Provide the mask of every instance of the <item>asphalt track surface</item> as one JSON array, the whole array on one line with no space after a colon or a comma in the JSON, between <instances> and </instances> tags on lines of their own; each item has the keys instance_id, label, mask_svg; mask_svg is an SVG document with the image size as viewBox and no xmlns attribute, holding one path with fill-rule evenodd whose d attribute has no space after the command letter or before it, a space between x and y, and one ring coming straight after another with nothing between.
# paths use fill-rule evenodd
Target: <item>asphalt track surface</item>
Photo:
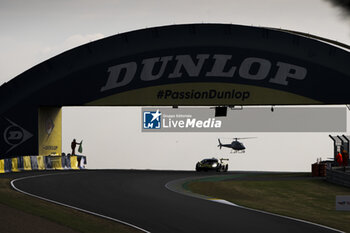
<instances>
[{"instance_id":1,"label":"asphalt track surface","mask_svg":"<svg viewBox=\"0 0 350 233\"><path fill-rule=\"evenodd\" d=\"M113 218L132 224L153 233L178 233L183 232L194 233L199 232L203 233L228 232L257 232L261 233L286 232L310 233L331 232L335 231L315 225L249 210L188 196L171 191L164 186L169 182L178 179L194 176L201 176L209 174L190 172L159 171L101 170L89 171L54 173L42 176L36 176L14 182L15 187L29 193L52 200Z\"/></svg>"}]
</instances>

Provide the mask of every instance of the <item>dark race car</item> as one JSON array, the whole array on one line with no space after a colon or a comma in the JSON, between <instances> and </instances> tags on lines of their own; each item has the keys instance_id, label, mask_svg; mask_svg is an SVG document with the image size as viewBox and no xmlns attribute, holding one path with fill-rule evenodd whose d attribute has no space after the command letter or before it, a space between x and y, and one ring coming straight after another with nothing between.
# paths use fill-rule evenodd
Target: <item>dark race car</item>
<instances>
[{"instance_id":1,"label":"dark race car","mask_svg":"<svg viewBox=\"0 0 350 233\"><path fill-rule=\"evenodd\" d=\"M208 171L210 170L220 172L227 172L228 168L228 164L223 161L228 161L228 159L220 159L212 158L210 159L204 159L196 164L196 171Z\"/></svg>"}]
</instances>

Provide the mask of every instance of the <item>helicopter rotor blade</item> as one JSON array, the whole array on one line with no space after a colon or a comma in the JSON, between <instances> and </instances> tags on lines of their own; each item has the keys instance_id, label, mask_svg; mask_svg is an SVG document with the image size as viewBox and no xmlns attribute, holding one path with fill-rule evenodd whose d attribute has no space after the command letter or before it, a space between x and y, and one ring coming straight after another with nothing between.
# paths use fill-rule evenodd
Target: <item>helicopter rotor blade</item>
<instances>
[{"instance_id":1,"label":"helicopter rotor blade","mask_svg":"<svg viewBox=\"0 0 350 233\"><path fill-rule=\"evenodd\" d=\"M258 137L244 137L242 138L237 138L238 140L245 139L253 139Z\"/></svg>"},{"instance_id":2,"label":"helicopter rotor blade","mask_svg":"<svg viewBox=\"0 0 350 233\"><path fill-rule=\"evenodd\" d=\"M237 141L238 140L245 139L249 139L258 138L256 137L240 137L228 138L224 137L226 138L222 138L220 139L225 139L236 140Z\"/></svg>"}]
</instances>

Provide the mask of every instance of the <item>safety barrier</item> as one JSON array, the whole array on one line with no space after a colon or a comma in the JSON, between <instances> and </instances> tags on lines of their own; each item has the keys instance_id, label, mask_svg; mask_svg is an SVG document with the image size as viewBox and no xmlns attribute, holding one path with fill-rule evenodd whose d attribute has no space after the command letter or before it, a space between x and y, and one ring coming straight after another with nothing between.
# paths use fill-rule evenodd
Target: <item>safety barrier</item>
<instances>
[{"instance_id":1,"label":"safety barrier","mask_svg":"<svg viewBox=\"0 0 350 233\"><path fill-rule=\"evenodd\" d=\"M0 173L17 172L21 171L40 170L67 170L72 169L76 170L80 169L84 169L87 163L86 156L80 155L74 155L62 156L51 155L47 156L24 156L12 158L0 159Z\"/></svg>"},{"instance_id":2,"label":"safety barrier","mask_svg":"<svg viewBox=\"0 0 350 233\"><path fill-rule=\"evenodd\" d=\"M336 167L328 168L327 169L326 176L326 180L329 182L340 185L345 186L350 188L350 167L348 166L346 167L340 167L334 168Z\"/></svg>"}]
</instances>

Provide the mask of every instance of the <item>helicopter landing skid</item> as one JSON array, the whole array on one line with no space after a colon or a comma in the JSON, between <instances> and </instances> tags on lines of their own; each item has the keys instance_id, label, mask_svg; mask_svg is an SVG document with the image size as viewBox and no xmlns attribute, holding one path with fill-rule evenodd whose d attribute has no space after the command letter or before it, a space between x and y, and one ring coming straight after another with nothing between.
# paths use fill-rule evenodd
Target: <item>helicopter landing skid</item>
<instances>
[{"instance_id":1,"label":"helicopter landing skid","mask_svg":"<svg viewBox=\"0 0 350 233\"><path fill-rule=\"evenodd\" d=\"M231 150L230 154L231 153L232 155L232 153L236 154L237 153L242 154L240 153L245 153L245 150L237 151L239 150Z\"/></svg>"}]
</instances>

